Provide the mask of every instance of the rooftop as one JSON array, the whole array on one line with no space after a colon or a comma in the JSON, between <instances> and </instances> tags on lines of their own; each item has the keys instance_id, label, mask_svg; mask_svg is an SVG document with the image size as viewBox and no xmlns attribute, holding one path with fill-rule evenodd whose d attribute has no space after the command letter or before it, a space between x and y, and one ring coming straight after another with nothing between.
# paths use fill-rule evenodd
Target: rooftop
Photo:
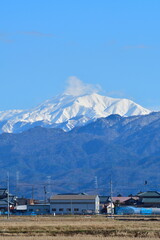
<instances>
[{"instance_id":1,"label":"rooftop","mask_svg":"<svg viewBox=\"0 0 160 240\"><path fill-rule=\"evenodd\" d=\"M53 196L49 199L52 200L93 200L98 196L96 195L56 195L54 196Z\"/></svg>"},{"instance_id":2,"label":"rooftop","mask_svg":"<svg viewBox=\"0 0 160 240\"><path fill-rule=\"evenodd\" d=\"M113 202L118 201L121 203L122 203L128 200L132 199L136 200L139 198L137 197L112 197Z\"/></svg>"},{"instance_id":3,"label":"rooftop","mask_svg":"<svg viewBox=\"0 0 160 240\"><path fill-rule=\"evenodd\" d=\"M145 191L147 192L140 193L136 196L140 197L160 197L160 193L156 191Z\"/></svg>"}]
</instances>

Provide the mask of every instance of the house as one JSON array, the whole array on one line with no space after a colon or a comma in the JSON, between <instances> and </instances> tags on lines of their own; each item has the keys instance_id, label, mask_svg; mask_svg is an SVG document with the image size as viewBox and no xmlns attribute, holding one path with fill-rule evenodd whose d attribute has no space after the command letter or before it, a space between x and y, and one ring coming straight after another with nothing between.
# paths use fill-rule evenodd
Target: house
<instances>
[{"instance_id":1,"label":"house","mask_svg":"<svg viewBox=\"0 0 160 240\"><path fill-rule=\"evenodd\" d=\"M115 213L114 212L114 205L115 204L111 203L111 198L108 196L99 196L100 202L100 213L111 214Z\"/></svg>"},{"instance_id":2,"label":"house","mask_svg":"<svg viewBox=\"0 0 160 240\"><path fill-rule=\"evenodd\" d=\"M37 200L33 199L29 199L25 198L21 197L23 198L17 198L17 203L15 207L15 212L16 214L25 215L34 215L32 214L41 215L46 215L50 214L50 204L48 203L49 204L44 203L44 201Z\"/></svg>"},{"instance_id":3,"label":"house","mask_svg":"<svg viewBox=\"0 0 160 240\"><path fill-rule=\"evenodd\" d=\"M136 206L138 201L139 197L129 196L131 197L121 197L123 196L112 197L112 204L111 202L111 198L110 196L106 197L108 196L99 196L100 200L100 212L103 213L110 214L114 212L116 207L121 206Z\"/></svg>"},{"instance_id":4,"label":"house","mask_svg":"<svg viewBox=\"0 0 160 240\"><path fill-rule=\"evenodd\" d=\"M11 194L10 193L8 198L8 193L6 188L0 188L0 214L2 214L8 211L8 199L9 201L9 207L10 211L14 210L14 208L16 204L16 197L13 195Z\"/></svg>"},{"instance_id":5,"label":"house","mask_svg":"<svg viewBox=\"0 0 160 240\"><path fill-rule=\"evenodd\" d=\"M46 215L50 214L50 204L33 204L35 205L31 204L33 205L28 205L27 208L27 213L30 214L35 213L37 215Z\"/></svg>"},{"instance_id":6,"label":"house","mask_svg":"<svg viewBox=\"0 0 160 240\"><path fill-rule=\"evenodd\" d=\"M51 197L50 200L50 213L53 214L95 214L99 213L99 199L98 195L94 195L78 194L65 194L61 195L56 195Z\"/></svg>"},{"instance_id":7,"label":"house","mask_svg":"<svg viewBox=\"0 0 160 240\"><path fill-rule=\"evenodd\" d=\"M112 197L112 200L115 206L117 206L121 205L122 207L122 205L129 206L135 206L136 205L139 198L138 196L134 197L133 196L129 197L124 197L120 196L122 197Z\"/></svg>"},{"instance_id":8,"label":"house","mask_svg":"<svg viewBox=\"0 0 160 240\"><path fill-rule=\"evenodd\" d=\"M7 189L5 188L0 188L0 199L2 199L7 198L8 194L7 193Z\"/></svg>"},{"instance_id":9,"label":"house","mask_svg":"<svg viewBox=\"0 0 160 240\"><path fill-rule=\"evenodd\" d=\"M21 197L20 199L18 196L16 203L17 201L16 205L30 205L39 203L39 201L38 200Z\"/></svg>"},{"instance_id":10,"label":"house","mask_svg":"<svg viewBox=\"0 0 160 240\"><path fill-rule=\"evenodd\" d=\"M136 195L139 197L138 206L143 207L153 207L160 208L160 193L156 191L145 191L147 192L143 192Z\"/></svg>"}]
</instances>

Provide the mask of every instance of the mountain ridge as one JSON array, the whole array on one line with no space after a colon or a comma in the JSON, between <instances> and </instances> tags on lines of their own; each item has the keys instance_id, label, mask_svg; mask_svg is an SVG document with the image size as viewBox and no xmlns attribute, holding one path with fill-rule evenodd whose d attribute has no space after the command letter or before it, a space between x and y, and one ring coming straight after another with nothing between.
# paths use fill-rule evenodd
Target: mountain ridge
<instances>
[{"instance_id":1,"label":"mountain ridge","mask_svg":"<svg viewBox=\"0 0 160 240\"><path fill-rule=\"evenodd\" d=\"M29 110L12 110L0 112L0 132L21 132L30 128L37 126L47 127L54 128L61 128L66 131L70 131L72 129L77 126L82 126L95 120L102 117L106 117L112 114L118 114L122 116L143 115L148 114L152 111L146 109L130 100L126 99L112 98L100 95L96 93L88 94L77 96L66 94L59 95L48 100Z\"/></svg>"},{"instance_id":2,"label":"mountain ridge","mask_svg":"<svg viewBox=\"0 0 160 240\"><path fill-rule=\"evenodd\" d=\"M30 129L21 133L6 133L0 134L0 147L1 181L5 178L6 172L10 171L11 182L15 183L15 173L19 171L19 182L27 184L47 183L47 176L51 176L52 188L52 193L56 193L78 191L93 193L97 191L101 194L108 194L110 177L112 176L114 187L114 194L133 194L146 188L143 183L146 179L150 184L149 189L158 189L159 183L160 150L160 111L146 115L126 117L118 115L111 115L105 118L101 118L84 126L76 127L67 133L61 129L55 128L44 128L39 126ZM94 182L95 176L97 177L99 189L95 190ZM37 190L36 194L43 195L43 191Z\"/></svg>"}]
</instances>

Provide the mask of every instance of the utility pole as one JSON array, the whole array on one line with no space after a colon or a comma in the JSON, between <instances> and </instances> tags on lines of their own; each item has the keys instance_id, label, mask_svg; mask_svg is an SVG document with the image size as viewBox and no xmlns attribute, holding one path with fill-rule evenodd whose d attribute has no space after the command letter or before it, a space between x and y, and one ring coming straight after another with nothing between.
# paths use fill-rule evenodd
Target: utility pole
<instances>
[{"instance_id":1,"label":"utility pole","mask_svg":"<svg viewBox=\"0 0 160 240\"><path fill-rule=\"evenodd\" d=\"M18 192L19 188L18 190L19 184L19 171L17 171L16 174L16 194L18 197Z\"/></svg>"},{"instance_id":2,"label":"utility pole","mask_svg":"<svg viewBox=\"0 0 160 240\"><path fill-rule=\"evenodd\" d=\"M44 186L44 202L46 205L46 197L47 191L46 190L46 186Z\"/></svg>"},{"instance_id":3,"label":"utility pole","mask_svg":"<svg viewBox=\"0 0 160 240\"><path fill-rule=\"evenodd\" d=\"M73 213L73 208L72 201L72 197L71 199L71 216Z\"/></svg>"},{"instance_id":4,"label":"utility pole","mask_svg":"<svg viewBox=\"0 0 160 240\"><path fill-rule=\"evenodd\" d=\"M10 207L9 200L9 172L7 172L7 190L8 194L7 197L7 201L8 205L7 203L8 207L6 208L8 208L7 215L7 219L9 219L10 211L9 205Z\"/></svg>"},{"instance_id":5,"label":"utility pole","mask_svg":"<svg viewBox=\"0 0 160 240\"><path fill-rule=\"evenodd\" d=\"M111 206L111 217L113 217L113 199L112 201L113 193L112 183L112 179L111 177L110 184L110 192Z\"/></svg>"},{"instance_id":6,"label":"utility pole","mask_svg":"<svg viewBox=\"0 0 160 240\"><path fill-rule=\"evenodd\" d=\"M47 176L47 186L48 192L51 196L51 176Z\"/></svg>"},{"instance_id":7,"label":"utility pole","mask_svg":"<svg viewBox=\"0 0 160 240\"><path fill-rule=\"evenodd\" d=\"M98 180L96 175L94 181L96 193L98 196Z\"/></svg>"},{"instance_id":8,"label":"utility pole","mask_svg":"<svg viewBox=\"0 0 160 240\"><path fill-rule=\"evenodd\" d=\"M32 201L34 201L34 185L32 185Z\"/></svg>"}]
</instances>

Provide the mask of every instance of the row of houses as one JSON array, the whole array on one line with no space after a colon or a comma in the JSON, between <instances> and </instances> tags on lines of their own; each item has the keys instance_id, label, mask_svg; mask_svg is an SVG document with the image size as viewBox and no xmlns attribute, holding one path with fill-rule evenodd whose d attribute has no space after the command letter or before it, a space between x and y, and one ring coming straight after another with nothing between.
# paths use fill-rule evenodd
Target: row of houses
<instances>
[{"instance_id":1,"label":"row of houses","mask_svg":"<svg viewBox=\"0 0 160 240\"><path fill-rule=\"evenodd\" d=\"M51 214L55 215L72 214L97 214L101 213L110 214L113 212L118 214L123 212L126 213L126 207L134 208L138 209L142 208L148 208L146 209L153 208L160 209L160 193L156 191L149 191L137 194L136 196L124 197L120 196L116 197L112 197L112 199L108 196L88 195L84 193L74 194L58 194L50 197L49 202L45 203L38 201L32 199L18 198L10 194L8 198L7 189L0 189L0 214L7 212L8 204L9 200L9 209L12 214L23 214L34 215ZM118 212L117 209L121 209Z\"/></svg>"},{"instance_id":2,"label":"row of houses","mask_svg":"<svg viewBox=\"0 0 160 240\"><path fill-rule=\"evenodd\" d=\"M109 196L103 203L103 206L101 212L107 213L111 213L111 209L114 209L113 213L118 214L160 214L160 193L156 191L148 191L146 192L141 192L136 195L137 196L122 197L123 196L112 197L112 201L111 200ZM111 202L113 203L112 205Z\"/></svg>"},{"instance_id":3,"label":"row of houses","mask_svg":"<svg viewBox=\"0 0 160 240\"><path fill-rule=\"evenodd\" d=\"M45 203L31 199L22 198L18 198L10 194L8 198L8 196L7 189L0 189L0 213L3 214L7 212L8 210L13 214L25 214L32 215L51 214L55 215L60 214L99 214L100 204L99 196L97 195L88 195L83 193L75 194L60 194L52 196L51 197L47 203ZM9 204L8 203L9 200ZM9 205L9 209L8 208Z\"/></svg>"}]
</instances>

